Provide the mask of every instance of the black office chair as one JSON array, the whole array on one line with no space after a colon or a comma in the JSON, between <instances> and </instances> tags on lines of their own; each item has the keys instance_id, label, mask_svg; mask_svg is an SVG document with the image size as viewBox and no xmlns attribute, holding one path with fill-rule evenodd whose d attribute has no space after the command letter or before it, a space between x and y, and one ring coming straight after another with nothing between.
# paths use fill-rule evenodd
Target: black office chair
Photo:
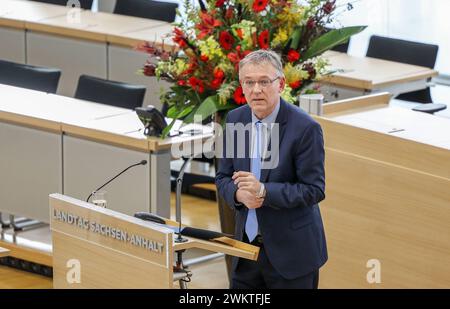
<instances>
[{"instance_id":1,"label":"black office chair","mask_svg":"<svg viewBox=\"0 0 450 309\"><path fill-rule=\"evenodd\" d=\"M366 56L369 57L404 63L426 67L430 68L434 68L439 47L436 45L422 43L373 35L370 39L369 45ZM396 99L421 103L425 104L413 108L413 110L431 113L446 109L446 104L434 104L431 97L430 88L428 87L425 89L406 93L398 95Z\"/></svg>"},{"instance_id":2,"label":"black office chair","mask_svg":"<svg viewBox=\"0 0 450 309\"><path fill-rule=\"evenodd\" d=\"M129 84L115 81L107 80L95 77L85 75L81 75L79 79L75 95L75 98L110 105L134 110L137 107L141 107L142 105L146 90L145 86Z\"/></svg>"},{"instance_id":3,"label":"black office chair","mask_svg":"<svg viewBox=\"0 0 450 309\"><path fill-rule=\"evenodd\" d=\"M349 52L348 51L349 45L350 40L348 40L348 41L342 44L334 46L334 47L330 49L336 51L340 52L345 53Z\"/></svg>"},{"instance_id":4,"label":"black office chair","mask_svg":"<svg viewBox=\"0 0 450 309\"><path fill-rule=\"evenodd\" d=\"M59 69L34 66L18 63L8 61L0 60L0 83L13 86L19 87L51 93L56 93L61 73Z\"/></svg>"},{"instance_id":5,"label":"black office chair","mask_svg":"<svg viewBox=\"0 0 450 309\"><path fill-rule=\"evenodd\" d=\"M66 6L69 2L69 0L31 0L31 1L47 3L52 4L61 5ZM90 10L92 7L93 0L78 0L80 3L82 9L86 9Z\"/></svg>"},{"instance_id":6,"label":"black office chair","mask_svg":"<svg viewBox=\"0 0 450 309\"><path fill-rule=\"evenodd\" d=\"M164 21L169 22L174 22L176 14L176 10L178 7L178 3L165 2L161 1L141 0L117 0L114 11L115 14L118 14L132 16L145 18Z\"/></svg>"}]
</instances>

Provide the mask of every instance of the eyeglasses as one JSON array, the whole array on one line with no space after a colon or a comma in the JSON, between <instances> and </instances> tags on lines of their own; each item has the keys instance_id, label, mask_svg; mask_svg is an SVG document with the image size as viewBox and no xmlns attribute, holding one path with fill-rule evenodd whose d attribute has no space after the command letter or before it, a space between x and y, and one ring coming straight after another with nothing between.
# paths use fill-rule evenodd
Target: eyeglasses
<instances>
[{"instance_id":1,"label":"eyeglasses","mask_svg":"<svg viewBox=\"0 0 450 309\"><path fill-rule=\"evenodd\" d=\"M259 81L253 80L246 80L242 81L243 88L244 87L250 89L254 87L258 83L261 88L265 88L272 84L272 83L280 78L280 76L279 76L275 78L271 80L271 79L266 78L258 80Z\"/></svg>"}]
</instances>

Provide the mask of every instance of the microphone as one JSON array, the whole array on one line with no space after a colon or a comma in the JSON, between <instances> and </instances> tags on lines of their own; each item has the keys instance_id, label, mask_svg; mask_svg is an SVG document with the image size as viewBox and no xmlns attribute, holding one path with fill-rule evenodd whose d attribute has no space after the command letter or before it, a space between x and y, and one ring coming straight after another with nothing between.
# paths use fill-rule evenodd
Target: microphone
<instances>
[{"instance_id":1,"label":"microphone","mask_svg":"<svg viewBox=\"0 0 450 309\"><path fill-rule=\"evenodd\" d=\"M138 212L134 214L134 217L138 218L145 221L150 221L161 224L166 224L166 220L163 218L151 213L145 212Z\"/></svg>"},{"instance_id":2,"label":"microphone","mask_svg":"<svg viewBox=\"0 0 450 309\"><path fill-rule=\"evenodd\" d=\"M142 165L146 165L147 164L147 160L143 160L138 163L133 164L129 166L115 176L109 180L104 184L92 192L91 192L89 196L87 197L86 202L89 202L89 199L92 197L93 193L98 191L103 188L128 170L136 166Z\"/></svg>"}]
</instances>

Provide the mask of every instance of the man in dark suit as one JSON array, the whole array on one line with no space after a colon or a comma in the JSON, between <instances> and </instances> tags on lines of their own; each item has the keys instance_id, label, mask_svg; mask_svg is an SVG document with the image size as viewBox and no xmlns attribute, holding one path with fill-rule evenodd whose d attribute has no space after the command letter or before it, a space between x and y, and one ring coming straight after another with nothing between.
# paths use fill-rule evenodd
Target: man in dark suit
<instances>
[{"instance_id":1,"label":"man in dark suit","mask_svg":"<svg viewBox=\"0 0 450 309\"><path fill-rule=\"evenodd\" d=\"M260 253L257 261L234 258L232 266L231 288L317 288L320 267L327 261L327 251L324 230L318 204L325 196L324 153L323 137L320 125L298 107L287 103L280 96L286 84L280 59L276 53L266 50L259 50L249 54L239 63L239 78L248 104L229 112L227 118L227 125L224 131L224 150L216 177L216 183L219 193L235 211L236 217L235 238L260 247Z\"/></svg>"}]
</instances>

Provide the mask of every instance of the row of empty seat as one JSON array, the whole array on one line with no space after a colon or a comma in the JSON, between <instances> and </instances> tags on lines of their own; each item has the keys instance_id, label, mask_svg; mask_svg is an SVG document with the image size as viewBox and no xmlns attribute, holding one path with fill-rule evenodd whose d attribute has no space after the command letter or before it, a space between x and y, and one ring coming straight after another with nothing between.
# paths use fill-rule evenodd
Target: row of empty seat
<instances>
[{"instance_id":1,"label":"row of empty seat","mask_svg":"<svg viewBox=\"0 0 450 309\"><path fill-rule=\"evenodd\" d=\"M427 67L433 69L435 65L439 49L439 45L428 44L404 40L373 35L370 39L366 55L368 57ZM396 99L413 102L424 103L424 105L415 107L413 110L431 113L446 109L446 104L433 103L429 86L425 89L406 93L398 95ZM348 50L349 42L336 46L333 50L346 53Z\"/></svg>"},{"instance_id":2,"label":"row of empty seat","mask_svg":"<svg viewBox=\"0 0 450 309\"><path fill-rule=\"evenodd\" d=\"M132 109L142 105L142 101L145 94L146 87L107 80L86 75L82 75L79 80L77 89L75 95L76 98ZM430 68L434 68L436 61L439 47L434 45L378 36L374 35L370 39L369 45L366 56L381 59L426 67ZM56 93L56 91L61 73L59 69L46 68L27 65L0 60L0 83L7 84L52 93ZM397 99L426 104L414 108L414 110L431 113L446 109L446 105L433 103L429 86L425 89L398 95ZM348 42L346 46L341 46L337 49L348 49Z\"/></svg>"},{"instance_id":3,"label":"row of empty seat","mask_svg":"<svg viewBox=\"0 0 450 309\"><path fill-rule=\"evenodd\" d=\"M115 14L125 15L158 20L169 22L173 22L175 20L176 12L178 5L177 3L160 1L142 0L117 0L114 10ZM77 1L57 0L31 0L34 1L67 6L65 5L73 3ZM82 9L92 9L93 0L78 0Z\"/></svg>"},{"instance_id":4,"label":"row of empty seat","mask_svg":"<svg viewBox=\"0 0 450 309\"><path fill-rule=\"evenodd\" d=\"M146 90L146 86L135 85L103 79L86 75L81 75L79 79L75 94L75 98L131 109L142 106L143 101ZM47 68L0 60L0 83L51 93L56 93L61 74L61 70L54 68ZM174 22L178 5L179 4L171 2L144 0L117 0L115 5L114 12L116 14L132 16L170 22ZM75 1L61 0L30 0L33 1L66 6L79 3L82 9L91 9L93 4L93 0L79 0Z\"/></svg>"},{"instance_id":5,"label":"row of empty seat","mask_svg":"<svg viewBox=\"0 0 450 309\"><path fill-rule=\"evenodd\" d=\"M79 79L75 94L75 98L124 108L132 109L142 106L143 101L146 90L146 86L135 85L114 81L108 80L86 75L81 75ZM23 64L0 60L0 83L50 93L56 93L61 73L60 69L52 68L47 68Z\"/></svg>"}]
</instances>

